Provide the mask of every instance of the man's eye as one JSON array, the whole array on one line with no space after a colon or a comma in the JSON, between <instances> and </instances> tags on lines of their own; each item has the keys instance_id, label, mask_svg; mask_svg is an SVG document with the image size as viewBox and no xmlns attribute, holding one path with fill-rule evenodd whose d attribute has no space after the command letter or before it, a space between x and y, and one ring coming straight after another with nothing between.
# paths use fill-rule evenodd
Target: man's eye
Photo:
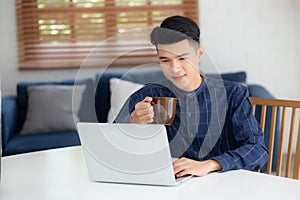
<instances>
[{"instance_id":1,"label":"man's eye","mask_svg":"<svg viewBox=\"0 0 300 200\"><path fill-rule=\"evenodd\" d=\"M164 59L166 60L162 60L160 61L165 63L170 61L168 60Z\"/></svg>"},{"instance_id":2,"label":"man's eye","mask_svg":"<svg viewBox=\"0 0 300 200\"><path fill-rule=\"evenodd\" d=\"M180 57L179 60L182 60L180 61L185 60L187 59L184 57Z\"/></svg>"}]
</instances>

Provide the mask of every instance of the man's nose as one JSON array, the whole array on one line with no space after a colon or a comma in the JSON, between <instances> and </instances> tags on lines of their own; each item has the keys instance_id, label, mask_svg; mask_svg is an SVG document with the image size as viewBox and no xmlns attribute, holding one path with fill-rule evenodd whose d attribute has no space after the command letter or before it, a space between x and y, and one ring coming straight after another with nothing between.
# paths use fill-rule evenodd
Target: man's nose
<instances>
[{"instance_id":1,"label":"man's nose","mask_svg":"<svg viewBox=\"0 0 300 200\"><path fill-rule=\"evenodd\" d=\"M172 60L171 66L172 64L171 68L174 69L172 70L176 72L181 70L181 65L180 61L176 60Z\"/></svg>"}]
</instances>

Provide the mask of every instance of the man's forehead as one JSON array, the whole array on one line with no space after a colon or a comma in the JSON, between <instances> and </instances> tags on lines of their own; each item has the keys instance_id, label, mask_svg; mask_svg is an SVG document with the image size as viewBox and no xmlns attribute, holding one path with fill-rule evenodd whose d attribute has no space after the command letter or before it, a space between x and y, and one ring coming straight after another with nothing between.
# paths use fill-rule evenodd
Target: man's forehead
<instances>
[{"instance_id":1,"label":"man's forehead","mask_svg":"<svg viewBox=\"0 0 300 200\"><path fill-rule=\"evenodd\" d=\"M164 53L168 54L169 53L179 55L193 51L193 47L189 44L188 40L184 40L179 42L171 44L159 44L157 45L157 49L159 54Z\"/></svg>"}]
</instances>

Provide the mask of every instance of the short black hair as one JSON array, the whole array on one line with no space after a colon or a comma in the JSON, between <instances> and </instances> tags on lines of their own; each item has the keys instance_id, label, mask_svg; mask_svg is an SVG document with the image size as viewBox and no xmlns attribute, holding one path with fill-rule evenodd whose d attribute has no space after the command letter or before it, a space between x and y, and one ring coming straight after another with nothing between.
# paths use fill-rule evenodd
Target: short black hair
<instances>
[{"instance_id":1,"label":"short black hair","mask_svg":"<svg viewBox=\"0 0 300 200\"><path fill-rule=\"evenodd\" d=\"M157 47L158 44L170 44L182 41L182 40L186 39L195 41L199 46L200 42L199 38L200 36L200 30L196 22L189 18L181 16L173 16L167 18L161 23L160 27L157 27L153 29L150 36L151 42L151 43Z\"/></svg>"}]
</instances>

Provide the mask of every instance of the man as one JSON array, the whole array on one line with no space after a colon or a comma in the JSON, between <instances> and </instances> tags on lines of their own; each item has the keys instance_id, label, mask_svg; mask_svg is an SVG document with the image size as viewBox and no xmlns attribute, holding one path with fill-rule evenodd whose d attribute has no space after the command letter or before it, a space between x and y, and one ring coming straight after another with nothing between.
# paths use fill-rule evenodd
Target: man
<instances>
[{"instance_id":1,"label":"man","mask_svg":"<svg viewBox=\"0 0 300 200\"><path fill-rule=\"evenodd\" d=\"M252 107L248 97L248 92L246 88L238 83L207 77L200 72L198 65L202 58L204 50L199 41L200 31L198 26L195 22L188 18L180 16L175 16L167 18L163 21L160 27L154 28L151 34L151 41L156 47L158 56L162 71L167 80L156 83L149 84L132 95L129 100L129 108L122 109L115 122L125 122L122 118L129 109L130 119L130 123L145 124L152 123L154 114L152 104L151 106L152 97L160 96L165 97L176 97L178 101L176 115L174 121L171 126L166 126L172 156L180 158L173 162L174 172L177 177L181 177L187 175L204 176L213 171L225 171L235 169L258 170L266 163L269 155L264 143L262 132L256 120L252 114Z\"/></svg>"}]
</instances>

